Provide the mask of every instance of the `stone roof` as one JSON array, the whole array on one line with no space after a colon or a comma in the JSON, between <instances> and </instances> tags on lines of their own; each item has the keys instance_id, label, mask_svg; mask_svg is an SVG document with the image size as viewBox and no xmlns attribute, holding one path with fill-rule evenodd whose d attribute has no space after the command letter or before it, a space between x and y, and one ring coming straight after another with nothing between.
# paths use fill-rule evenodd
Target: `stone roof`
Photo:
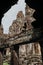
<instances>
[{"instance_id":1,"label":"stone roof","mask_svg":"<svg viewBox=\"0 0 43 65\"><path fill-rule=\"evenodd\" d=\"M9 28L9 33L8 34L4 34L3 32L3 28L4 27L0 26L0 39L4 39L3 40L2 42L5 44L11 44L12 46L13 43L16 44L26 41L28 41L33 37L31 36L33 32L32 30L33 26L31 24L34 20L35 22L35 20L33 16L33 12L34 14L35 10L31 8L27 5L26 4L25 12L25 16L22 11L19 11L17 15L16 20L14 20L12 24ZM12 40L13 38L13 42ZM2 34L2 35L1 36L1 34ZM30 35L30 36L29 37L29 35ZM0 40L0 41L1 41L2 40ZM5 42L3 42L3 41L4 41ZM1 43L0 42L0 44L1 44Z\"/></svg>"}]
</instances>

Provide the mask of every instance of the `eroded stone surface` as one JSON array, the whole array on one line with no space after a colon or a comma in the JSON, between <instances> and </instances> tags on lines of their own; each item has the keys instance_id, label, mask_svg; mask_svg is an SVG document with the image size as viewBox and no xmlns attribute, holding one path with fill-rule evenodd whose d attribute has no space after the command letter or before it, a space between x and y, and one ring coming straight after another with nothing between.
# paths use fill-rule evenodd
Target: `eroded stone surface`
<instances>
[{"instance_id":1,"label":"eroded stone surface","mask_svg":"<svg viewBox=\"0 0 43 65\"><path fill-rule=\"evenodd\" d=\"M20 65L25 65L23 64L28 65L26 64L30 65L34 64L32 65L37 64L38 65L38 63L41 65L42 62L41 57L41 50L40 46L38 42L35 43L37 44L34 43L29 44L25 45L21 45L19 48L19 57ZM37 45L39 47L36 48L35 46ZM37 53L36 51L37 49Z\"/></svg>"},{"instance_id":2,"label":"eroded stone surface","mask_svg":"<svg viewBox=\"0 0 43 65\"><path fill-rule=\"evenodd\" d=\"M32 39L32 34L33 34L33 26L31 24L33 21L35 21L34 17L33 17L33 14L34 14L35 10L29 7L27 4L25 9L25 16L22 11L20 11L18 12L16 20L13 21L12 25L10 26L10 28L9 28L9 33L8 34L3 34L3 27L2 26L0 26L0 49L4 44L7 45L8 43L9 47L11 47L12 45L19 44L19 43L23 43L23 42L29 41L30 39ZM14 61L12 62L14 65L18 65L18 61L20 65L34 65L34 64L37 64L38 65L38 62L41 65L42 62L42 58L41 58L41 48L40 48L40 44L37 42L36 43L33 43L33 42L29 44L21 45L19 46L19 52L18 53L19 53L19 58L18 58L18 56L17 56L16 52L12 50L11 54L12 54L12 60ZM6 55L8 55L9 51L8 51L9 49L7 48ZM0 54L0 57L1 57L1 54ZM18 59L20 59L18 60ZM0 61L1 61L1 60Z\"/></svg>"}]
</instances>

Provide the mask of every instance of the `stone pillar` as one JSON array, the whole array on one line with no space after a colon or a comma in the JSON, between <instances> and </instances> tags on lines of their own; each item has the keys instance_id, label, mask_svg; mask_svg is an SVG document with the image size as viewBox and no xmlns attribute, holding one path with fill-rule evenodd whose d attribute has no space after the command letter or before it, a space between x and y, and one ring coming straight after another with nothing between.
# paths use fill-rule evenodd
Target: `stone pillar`
<instances>
[{"instance_id":1,"label":"stone pillar","mask_svg":"<svg viewBox=\"0 0 43 65\"><path fill-rule=\"evenodd\" d=\"M10 64L11 58L11 52L10 48L6 48L6 59Z\"/></svg>"},{"instance_id":2,"label":"stone pillar","mask_svg":"<svg viewBox=\"0 0 43 65\"><path fill-rule=\"evenodd\" d=\"M19 60L17 54L14 50L12 50L11 55L11 65L19 65Z\"/></svg>"},{"instance_id":3,"label":"stone pillar","mask_svg":"<svg viewBox=\"0 0 43 65\"><path fill-rule=\"evenodd\" d=\"M11 53L10 52L10 48L6 48L6 56L10 55Z\"/></svg>"},{"instance_id":4,"label":"stone pillar","mask_svg":"<svg viewBox=\"0 0 43 65\"><path fill-rule=\"evenodd\" d=\"M3 65L3 59L1 51L0 54L0 65Z\"/></svg>"},{"instance_id":5,"label":"stone pillar","mask_svg":"<svg viewBox=\"0 0 43 65\"><path fill-rule=\"evenodd\" d=\"M19 48L19 64L22 65L27 65L27 61L25 60L26 58L26 45L20 45Z\"/></svg>"},{"instance_id":6,"label":"stone pillar","mask_svg":"<svg viewBox=\"0 0 43 65\"><path fill-rule=\"evenodd\" d=\"M37 42L34 44L35 54L40 55L41 55L41 48L39 42Z\"/></svg>"}]
</instances>

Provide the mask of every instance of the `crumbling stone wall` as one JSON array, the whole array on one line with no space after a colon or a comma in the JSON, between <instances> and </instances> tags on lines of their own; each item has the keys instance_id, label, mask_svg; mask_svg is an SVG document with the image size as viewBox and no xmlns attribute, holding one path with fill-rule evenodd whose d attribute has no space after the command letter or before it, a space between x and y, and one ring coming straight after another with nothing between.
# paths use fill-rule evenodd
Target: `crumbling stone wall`
<instances>
[{"instance_id":1,"label":"crumbling stone wall","mask_svg":"<svg viewBox=\"0 0 43 65\"><path fill-rule=\"evenodd\" d=\"M41 58L42 60L41 54L41 50L40 45L37 41L36 43L33 43L25 45L21 45L19 48L19 64L22 65L32 65L37 64L38 65L39 62L39 65L41 65L42 61ZM34 47L37 46L39 47Z\"/></svg>"}]
</instances>

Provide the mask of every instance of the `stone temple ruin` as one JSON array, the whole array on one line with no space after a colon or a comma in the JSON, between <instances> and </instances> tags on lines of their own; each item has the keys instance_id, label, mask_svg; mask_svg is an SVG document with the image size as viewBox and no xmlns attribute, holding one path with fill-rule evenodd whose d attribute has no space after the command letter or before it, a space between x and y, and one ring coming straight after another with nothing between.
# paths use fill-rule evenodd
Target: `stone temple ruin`
<instances>
[{"instance_id":1,"label":"stone temple ruin","mask_svg":"<svg viewBox=\"0 0 43 65\"><path fill-rule=\"evenodd\" d=\"M43 65L42 62L42 58L41 49L40 45L38 41L34 42L28 42L34 37L34 33L33 29L34 29L32 25L31 24L34 20L35 22L35 17L34 19L33 15L35 11L35 10L31 8L26 4L25 11L25 16L22 11L20 11L18 12L16 20L14 20L12 24L9 28L9 33L8 34L4 34L3 31L3 27L1 24L0 29L0 65L5 65L5 63L8 63L6 65L8 64L9 65Z\"/></svg>"}]
</instances>

